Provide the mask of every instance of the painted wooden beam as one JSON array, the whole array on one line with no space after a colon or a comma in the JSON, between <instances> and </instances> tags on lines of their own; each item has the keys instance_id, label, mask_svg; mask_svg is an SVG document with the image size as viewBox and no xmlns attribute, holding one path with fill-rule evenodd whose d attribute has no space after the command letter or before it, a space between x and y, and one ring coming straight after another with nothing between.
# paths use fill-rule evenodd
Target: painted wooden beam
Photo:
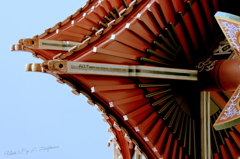
<instances>
[{"instance_id":1,"label":"painted wooden beam","mask_svg":"<svg viewBox=\"0 0 240 159\"><path fill-rule=\"evenodd\" d=\"M114 76L133 77L154 78L167 79L186 80L197 81L198 79L197 75L199 71L195 70L179 69L173 68L161 67L151 66L133 65L129 65L107 64L99 63L81 62L63 61L65 60L61 61L46 61L42 63L42 67L51 72L57 72L61 74L82 74L99 75ZM27 70L30 71L32 70Z\"/></svg>"},{"instance_id":2,"label":"painted wooden beam","mask_svg":"<svg viewBox=\"0 0 240 159\"><path fill-rule=\"evenodd\" d=\"M67 51L75 46L79 46L83 43L68 41L63 41L51 40L35 39L22 39L18 42L25 46L32 48L39 49L54 50Z\"/></svg>"},{"instance_id":3,"label":"painted wooden beam","mask_svg":"<svg viewBox=\"0 0 240 159\"><path fill-rule=\"evenodd\" d=\"M201 111L200 109L201 117L201 158L204 159L210 159L211 157L211 147L210 130L210 93L205 91L204 91L202 92L201 93Z\"/></svg>"}]
</instances>

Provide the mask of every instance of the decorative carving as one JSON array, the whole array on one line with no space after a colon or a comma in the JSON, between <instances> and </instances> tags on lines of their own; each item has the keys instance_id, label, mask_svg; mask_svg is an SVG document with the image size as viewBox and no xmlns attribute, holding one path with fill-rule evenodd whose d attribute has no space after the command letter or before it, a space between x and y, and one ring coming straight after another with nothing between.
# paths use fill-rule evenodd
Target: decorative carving
<instances>
[{"instance_id":1,"label":"decorative carving","mask_svg":"<svg viewBox=\"0 0 240 159\"><path fill-rule=\"evenodd\" d=\"M130 143L132 143L132 141L130 137L125 133L124 137L126 140L127 141Z\"/></svg>"},{"instance_id":2,"label":"decorative carving","mask_svg":"<svg viewBox=\"0 0 240 159\"><path fill-rule=\"evenodd\" d=\"M80 92L76 89L72 89L71 93L72 92L74 94L79 96L80 94Z\"/></svg>"},{"instance_id":3,"label":"decorative carving","mask_svg":"<svg viewBox=\"0 0 240 159\"><path fill-rule=\"evenodd\" d=\"M101 115L107 120L109 119L109 116L105 113L103 111Z\"/></svg>"},{"instance_id":4,"label":"decorative carving","mask_svg":"<svg viewBox=\"0 0 240 159\"><path fill-rule=\"evenodd\" d=\"M32 63L28 63L30 64L26 64L25 70L29 72L30 71L32 71Z\"/></svg>"},{"instance_id":5,"label":"decorative carving","mask_svg":"<svg viewBox=\"0 0 240 159\"><path fill-rule=\"evenodd\" d=\"M116 130L121 131L121 129L119 125L115 122L114 121L114 125L113 125Z\"/></svg>"},{"instance_id":6,"label":"decorative carving","mask_svg":"<svg viewBox=\"0 0 240 159\"><path fill-rule=\"evenodd\" d=\"M233 50L226 38L224 38L224 40L220 42L218 46L213 52L215 54L219 54L228 52L226 53L232 53L233 51Z\"/></svg>"},{"instance_id":7,"label":"decorative carving","mask_svg":"<svg viewBox=\"0 0 240 159\"><path fill-rule=\"evenodd\" d=\"M104 123L105 122L108 123L108 121L104 118L102 119Z\"/></svg>"},{"instance_id":8,"label":"decorative carving","mask_svg":"<svg viewBox=\"0 0 240 159\"><path fill-rule=\"evenodd\" d=\"M24 50L24 46L20 44L15 44L17 45L12 45L11 47L11 51L23 51Z\"/></svg>"},{"instance_id":9,"label":"decorative carving","mask_svg":"<svg viewBox=\"0 0 240 159\"><path fill-rule=\"evenodd\" d=\"M54 73L59 73L57 74L66 73L67 71L67 61L45 61L41 64L40 63L28 64L27 63L26 70L27 71L40 72L51 73L49 74ZM31 68L30 66L31 65Z\"/></svg>"},{"instance_id":10,"label":"decorative carving","mask_svg":"<svg viewBox=\"0 0 240 159\"><path fill-rule=\"evenodd\" d=\"M108 132L113 133L113 131L112 127L109 127L108 130Z\"/></svg>"},{"instance_id":11,"label":"decorative carving","mask_svg":"<svg viewBox=\"0 0 240 159\"><path fill-rule=\"evenodd\" d=\"M136 145L134 149L135 151L138 155L142 155L142 153L139 147L137 146Z\"/></svg>"},{"instance_id":12,"label":"decorative carving","mask_svg":"<svg viewBox=\"0 0 240 159\"><path fill-rule=\"evenodd\" d=\"M25 70L28 71L39 72L43 72L43 70L40 63L28 63L30 64L26 64Z\"/></svg>"},{"instance_id":13,"label":"decorative carving","mask_svg":"<svg viewBox=\"0 0 240 159\"><path fill-rule=\"evenodd\" d=\"M37 39L20 39L19 42L19 44L29 47L34 48L38 48L39 44L39 40Z\"/></svg>"},{"instance_id":14,"label":"decorative carving","mask_svg":"<svg viewBox=\"0 0 240 159\"><path fill-rule=\"evenodd\" d=\"M202 62L201 62L196 66L199 71L200 72L205 71L203 70L208 71L209 71L215 68L214 67L214 66L217 60L212 61L210 60Z\"/></svg>"},{"instance_id":15,"label":"decorative carving","mask_svg":"<svg viewBox=\"0 0 240 159\"><path fill-rule=\"evenodd\" d=\"M61 84L65 84L64 83L63 79L56 79L57 82Z\"/></svg>"},{"instance_id":16,"label":"decorative carving","mask_svg":"<svg viewBox=\"0 0 240 159\"><path fill-rule=\"evenodd\" d=\"M99 107L97 107L97 111L102 112L101 108Z\"/></svg>"},{"instance_id":17,"label":"decorative carving","mask_svg":"<svg viewBox=\"0 0 240 159\"><path fill-rule=\"evenodd\" d=\"M111 143L117 144L117 138L113 135L111 136L110 137L110 138L108 142L108 147L110 147Z\"/></svg>"},{"instance_id":18,"label":"decorative carving","mask_svg":"<svg viewBox=\"0 0 240 159\"><path fill-rule=\"evenodd\" d=\"M52 72L62 73L66 73L67 71L67 61L49 61L46 63L47 62L43 63L48 70Z\"/></svg>"},{"instance_id":19,"label":"decorative carving","mask_svg":"<svg viewBox=\"0 0 240 159\"><path fill-rule=\"evenodd\" d=\"M91 99L88 99L87 102L89 105L94 106L95 106L95 102Z\"/></svg>"}]
</instances>

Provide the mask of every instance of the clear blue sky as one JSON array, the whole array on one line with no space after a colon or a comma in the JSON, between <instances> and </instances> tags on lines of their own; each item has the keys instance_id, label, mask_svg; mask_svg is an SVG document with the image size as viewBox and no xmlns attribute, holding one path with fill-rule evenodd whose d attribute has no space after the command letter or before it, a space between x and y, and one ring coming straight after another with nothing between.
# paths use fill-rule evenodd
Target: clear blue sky
<instances>
[{"instance_id":1,"label":"clear blue sky","mask_svg":"<svg viewBox=\"0 0 240 159\"><path fill-rule=\"evenodd\" d=\"M9 47L13 44L17 44L19 39L24 38L30 38L35 35L43 33L45 29L52 27L58 22L63 20L82 6L85 5L85 0L70 0L66 1L48 0L35 1L25 0L0 0L0 57L1 61L0 66L1 73L0 84L0 159L96 159L113 159L113 149L107 147L107 142L112 134L107 132L108 124L103 122L101 114L93 107L87 104L87 100L83 95L77 96L72 94L70 87L57 83L54 77L46 74L38 73L25 72L25 64L42 62L41 60L33 58L31 54L27 52L11 52ZM52 146L51 150L47 151L48 146Z\"/></svg>"}]
</instances>

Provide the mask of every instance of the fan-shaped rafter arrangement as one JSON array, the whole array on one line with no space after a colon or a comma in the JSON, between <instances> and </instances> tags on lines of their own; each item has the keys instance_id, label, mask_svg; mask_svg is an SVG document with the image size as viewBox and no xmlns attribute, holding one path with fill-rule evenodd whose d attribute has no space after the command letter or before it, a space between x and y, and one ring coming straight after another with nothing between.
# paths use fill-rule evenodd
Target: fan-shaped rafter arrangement
<instances>
[{"instance_id":1,"label":"fan-shaped rafter arrangement","mask_svg":"<svg viewBox=\"0 0 240 159\"><path fill-rule=\"evenodd\" d=\"M72 87L75 94L82 93L88 97L92 104L98 105L111 126L120 146L119 150L124 158L129 159L134 155L132 149L135 145L148 159L173 158L198 158L204 154L201 135L203 130L201 119L201 105L207 102L200 93L203 88L197 81L180 79L181 74L190 78L197 75L188 72L200 70L210 70L214 68L214 63L210 60L216 58L218 52L213 53L223 37L221 31L214 18L215 11L225 10L225 0L193 0L189 1L179 0L91 0L82 8L62 22L57 23L53 28L48 29L42 34L29 39L21 39L18 44L13 46L13 50L22 50L27 51L44 60L43 64L29 64L26 70L49 73L55 76L60 83L65 83ZM218 131L213 129L213 124L226 104L233 91L210 91L207 105L210 109L208 114L209 118L208 124L210 124L208 132L205 136L212 136L207 146L211 146L211 157L215 159L222 158L235 158L240 155L240 125L231 128ZM135 70L136 77L127 77L119 75L125 66L141 66ZM86 64L113 64L118 66L110 69L102 66L83 66L82 61ZM94 75L93 71L113 72L113 74L103 75ZM91 71L86 73L70 72L70 68ZM161 74L160 78L155 78L149 74ZM229 52L225 53L219 52L225 55L224 58L228 57ZM129 75L134 69L128 69ZM152 70L145 70L152 66ZM173 68L179 70L171 72ZM119 76L112 76L115 72ZM145 77L138 76L142 73ZM74 66L69 62L75 62ZM170 74L171 78L167 78Z\"/></svg>"}]
</instances>

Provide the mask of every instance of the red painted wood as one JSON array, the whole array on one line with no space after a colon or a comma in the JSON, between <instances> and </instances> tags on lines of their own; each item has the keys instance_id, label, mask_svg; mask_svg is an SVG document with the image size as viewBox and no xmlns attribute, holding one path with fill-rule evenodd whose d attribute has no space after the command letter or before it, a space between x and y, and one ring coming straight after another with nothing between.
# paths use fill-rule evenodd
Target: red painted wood
<instances>
[{"instance_id":1,"label":"red painted wood","mask_svg":"<svg viewBox=\"0 0 240 159\"><path fill-rule=\"evenodd\" d=\"M128 119L129 117L129 122L131 122L131 125L134 127L138 125L146 119L150 114L155 113L155 109L148 104L150 103L147 103L147 104L139 106L140 107L131 112L127 114Z\"/></svg>"},{"instance_id":2,"label":"red painted wood","mask_svg":"<svg viewBox=\"0 0 240 159\"><path fill-rule=\"evenodd\" d=\"M219 0L213 0L213 4L215 8L216 11L220 11Z\"/></svg>"},{"instance_id":3,"label":"red painted wood","mask_svg":"<svg viewBox=\"0 0 240 159\"><path fill-rule=\"evenodd\" d=\"M139 57L140 56L133 55L126 53L117 51L109 50L106 49L98 48L96 52L99 53L112 56L126 59L135 60L137 61Z\"/></svg>"},{"instance_id":4,"label":"red painted wood","mask_svg":"<svg viewBox=\"0 0 240 159\"><path fill-rule=\"evenodd\" d=\"M123 93L124 95L125 91L120 92L119 90L118 92L115 93L120 95L119 96L118 98L120 97L121 99L115 99L117 98L113 99L114 106L115 104L116 106L119 105L131 102L134 102L135 101L144 99L144 94L137 95L133 96L131 96L127 98L125 96L125 99ZM136 94L136 91L133 92L132 90L132 93ZM129 93L131 92L129 89Z\"/></svg>"},{"instance_id":5,"label":"red painted wood","mask_svg":"<svg viewBox=\"0 0 240 159\"><path fill-rule=\"evenodd\" d=\"M215 159L222 159L219 153L215 153L213 154L214 158Z\"/></svg>"},{"instance_id":6,"label":"red painted wood","mask_svg":"<svg viewBox=\"0 0 240 159\"><path fill-rule=\"evenodd\" d=\"M199 46L197 38L200 38L198 37L197 37L195 32L194 27L192 23L192 21L190 17L189 13L186 13L183 18L184 18L184 19L186 23L187 28L190 35L192 41L194 45L195 50L198 50L199 48Z\"/></svg>"},{"instance_id":7,"label":"red painted wood","mask_svg":"<svg viewBox=\"0 0 240 159\"><path fill-rule=\"evenodd\" d=\"M146 55L141 52L140 52L137 50L128 46L128 45L118 42L116 41L118 40L110 40L108 44L102 45L101 47L111 51L115 51L123 53L130 55L136 56L137 57L141 57L141 56L145 57ZM139 64L140 63L136 61L134 62L132 61L131 63ZM128 63L130 64L130 62L125 62ZM122 49L119 49L120 48Z\"/></svg>"},{"instance_id":8,"label":"red painted wood","mask_svg":"<svg viewBox=\"0 0 240 159\"><path fill-rule=\"evenodd\" d=\"M204 25L206 25L206 23L204 23L203 18L202 20L203 15L202 17L201 12L199 8L199 3L194 3L193 5L192 3L192 8L194 12L195 18L197 19L197 23L199 28L201 32L202 37L206 45L208 45L210 44L206 43L208 36L206 33L206 31L204 27ZM210 46L206 46L208 47Z\"/></svg>"},{"instance_id":9,"label":"red painted wood","mask_svg":"<svg viewBox=\"0 0 240 159\"><path fill-rule=\"evenodd\" d=\"M157 122L153 124L148 133L147 135L146 133L146 135L150 141L150 142L154 144L158 141L156 141L158 136L159 136L159 131L161 128L161 127L165 126L163 125L163 121L164 120L160 119L156 121Z\"/></svg>"},{"instance_id":10,"label":"red painted wood","mask_svg":"<svg viewBox=\"0 0 240 159\"><path fill-rule=\"evenodd\" d=\"M173 4L174 8L174 9L176 13L180 11L184 13L185 13L185 8L183 7L185 7L183 2L180 0L171 0Z\"/></svg>"},{"instance_id":11,"label":"red painted wood","mask_svg":"<svg viewBox=\"0 0 240 159\"><path fill-rule=\"evenodd\" d=\"M171 159L177 159L178 149L178 140L175 139L174 141L174 145L173 146L172 151L169 152L172 152Z\"/></svg>"},{"instance_id":12,"label":"red painted wood","mask_svg":"<svg viewBox=\"0 0 240 159\"><path fill-rule=\"evenodd\" d=\"M111 3L112 8L116 7L119 8L120 8L121 5L122 7L122 1L120 0L109 0L110 5Z\"/></svg>"},{"instance_id":13,"label":"red painted wood","mask_svg":"<svg viewBox=\"0 0 240 159\"><path fill-rule=\"evenodd\" d=\"M100 3L106 11L108 13L110 13L112 11L112 7L110 2L105 0L106 1L101 1Z\"/></svg>"},{"instance_id":14,"label":"red painted wood","mask_svg":"<svg viewBox=\"0 0 240 159\"><path fill-rule=\"evenodd\" d=\"M158 2L163 13L165 18L166 18L167 23L173 22L172 23L176 24L175 14L173 8L174 10L173 6L170 1L166 0L157 0L157 2Z\"/></svg>"},{"instance_id":15,"label":"red painted wood","mask_svg":"<svg viewBox=\"0 0 240 159\"><path fill-rule=\"evenodd\" d=\"M220 150L222 151L220 151L222 155L222 157L223 159L228 158L229 158L229 154L226 148L224 147L226 146L220 145Z\"/></svg>"},{"instance_id":16,"label":"red painted wood","mask_svg":"<svg viewBox=\"0 0 240 159\"><path fill-rule=\"evenodd\" d=\"M240 139L240 134L234 131L231 131L230 133L233 140L234 143L235 141L236 145L237 143L238 149L240 149L240 141L239 143Z\"/></svg>"},{"instance_id":17,"label":"red painted wood","mask_svg":"<svg viewBox=\"0 0 240 159\"><path fill-rule=\"evenodd\" d=\"M240 155L240 148L238 148L235 146L234 145L231 141L231 139L230 141L227 137L225 140L227 145L230 152L229 156L230 155L233 157L231 158L239 157ZM240 141L239 139L238 141Z\"/></svg>"},{"instance_id":18,"label":"red painted wood","mask_svg":"<svg viewBox=\"0 0 240 159\"><path fill-rule=\"evenodd\" d=\"M143 53L146 49L151 48L151 46L143 40L138 38L139 37L127 30L123 30L121 33L116 35L115 40L128 46L137 49L135 50L143 51Z\"/></svg>"},{"instance_id":19,"label":"red painted wood","mask_svg":"<svg viewBox=\"0 0 240 159\"><path fill-rule=\"evenodd\" d=\"M88 25L82 23L76 22L78 21L74 21L74 24L69 25L66 29L70 32L71 32L83 35L85 36L86 35L91 35L93 32L89 27ZM84 41L85 37L84 37L80 39L77 40L81 42L82 42L83 39Z\"/></svg>"},{"instance_id":20,"label":"red painted wood","mask_svg":"<svg viewBox=\"0 0 240 159\"><path fill-rule=\"evenodd\" d=\"M165 126L163 130L161 133L160 131L161 135L159 135L159 139L157 141L155 146L159 152L161 152L162 148L166 146L164 145L163 145L165 138L166 140L166 135L168 131L168 128L166 127Z\"/></svg>"},{"instance_id":21,"label":"red painted wood","mask_svg":"<svg viewBox=\"0 0 240 159\"><path fill-rule=\"evenodd\" d=\"M170 158L171 154L172 156L173 150L172 149L173 135L172 133L169 133L168 140L167 144L163 153L164 158Z\"/></svg>"},{"instance_id":22,"label":"red painted wood","mask_svg":"<svg viewBox=\"0 0 240 159\"><path fill-rule=\"evenodd\" d=\"M127 84L125 85L114 85L110 86L108 85L104 86L94 87L96 93L97 92L105 91L118 90L123 90L134 89L138 88L136 86L136 84Z\"/></svg>"},{"instance_id":23,"label":"red painted wood","mask_svg":"<svg viewBox=\"0 0 240 159\"><path fill-rule=\"evenodd\" d=\"M77 33L66 31L59 30L58 33L57 31L54 38L56 38L60 40L61 41L72 41L81 42L84 38L85 40L85 35ZM49 38L48 40L55 40L50 38Z\"/></svg>"},{"instance_id":24,"label":"red painted wood","mask_svg":"<svg viewBox=\"0 0 240 159\"><path fill-rule=\"evenodd\" d=\"M162 29L166 28L165 27L165 21L164 23L165 18L162 16L161 15L160 7L158 3L154 1L150 1L152 2L148 4L151 5L148 10L151 12L154 18L154 21L155 19L157 23L154 24L156 25Z\"/></svg>"},{"instance_id":25,"label":"red painted wood","mask_svg":"<svg viewBox=\"0 0 240 159\"><path fill-rule=\"evenodd\" d=\"M212 30L214 30L214 23L217 21L215 21L213 16L212 16L210 7L208 3L210 1L206 0L203 0L201 1L202 3L207 16L208 21Z\"/></svg>"},{"instance_id":26,"label":"red painted wood","mask_svg":"<svg viewBox=\"0 0 240 159\"><path fill-rule=\"evenodd\" d=\"M96 23L94 24L98 24L100 21L104 21L104 18L99 15L98 13L93 10L92 11L86 14L86 19L88 19L90 21ZM95 25L98 26L97 28L101 27L99 26L101 25Z\"/></svg>"},{"instance_id":27,"label":"red painted wood","mask_svg":"<svg viewBox=\"0 0 240 159\"><path fill-rule=\"evenodd\" d=\"M146 11L140 14L142 15L138 18L151 30L151 31L153 34L157 36L158 35L160 31L157 25L156 24L155 20L154 22L154 17L151 15L149 11Z\"/></svg>"},{"instance_id":28,"label":"red painted wood","mask_svg":"<svg viewBox=\"0 0 240 159\"><path fill-rule=\"evenodd\" d=\"M105 18L103 17L106 16L110 13L106 12L106 11L103 6L99 3L100 4L97 4L94 8L94 10L101 18ZM105 20L104 19L104 21L105 21Z\"/></svg>"},{"instance_id":29,"label":"red painted wood","mask_svg":"<svg viewBox=\"0 0 240 159\"><path fill-rule=\"evenodd\" d=\"M150 32L149 34L148 28L139 21L141 20L134 20L136 19L133 20L129 23L130 25L128 29L135 33L135 34L139 36L145 40L149 43L153 43L152 42L155 38Z\"/></svg>"},{"instance_id":30,"label":"red painted wood","mask_svg":"<svg viewBox=\"0 0 240 159\"><path fill-rule=\"evenodd\" d=\"M127 58L119 57L115 54L114 56L114 52L112 55L107 53L108 54L103 54L90 51L90 52L87 53L83 56L77 59L76 60L76 61L89 62L104 63L121 64L127 64L125 65L132 64L137 65L139 62L135 60L131 59L133 58L131 57L135 58L137 57L133 57L135 55L129 55L127 56L131 58ZM114 46L121 46L121 44L116 42L114 42ZM124 56L124 55L125 54L121 55ZM110 49L109 51L111 51Z\"/></svg>"},{"instance_id":31,"label":"red painted wood","mask_svg":"<svg viewBox=\"0 0 240 159\"><path fill-rule=\"evenodd\" d=\"M179 150L179 154L178 159L183 159L183 147L180 146Z\"/></svg>"},{"instance_id":32,"label":"red painted wood","mask_svg":"<svg viewBox=\"0 0 240 159\"><path fill-rule=\"evenodd\" d=\"M52 51L49 50L35 49L30 48L30 50L34 52L39 55L40 55L44 58L46 59L50 59L56 55L60 53L60 51L56 51L50 50ZM64 53L64 51L61 52Z\"/></svg>"},{"instance_id":33,"label":"red painted wood","mask_svg":"<svg viewBox=\"0 0 240 159\"><path fill-rule=\"evenodd\" d=\"M178 37L185 53L189 61L191 61L191 59L190 54L191 54L188 46L188 42L187 41L184 33L182 28L180 24L177 24L175 27L176 31L178 35Z\"/></svg>"},{"instance_id":34,"label":"red painted wood","mask_svg":"<svg viewBox=\"0 0 240 159\"><path fill-rule=\"evenodd\" d=\"M236 89L240 82L240 61L237 59L230 59L228 60L224 60L224 61L221 65L219 69L219 71L218 78L222 86L225 90L230 90L232 91Z\"/></svg>"},{"instance_id":35,"label":"red painted wood","mask_svg":"<svg viewBox=\"0 0 240 159\"><path fill-rule=\"evenodd\" d=\"M159 115L155 112L151 114L145 119L145 120L138 125L137 126L141 132L141 133L146 134L143 136L147 136L145 135L147 134L149 129L153 126L154 123L159 120Z\"/></svg>"},{"instance_id":36,"label":"red painted wood","mask_svg":"<svg viewBox=\"0 0 240 159\"><path fill-rule=\"evenodd\" d=\"M119 105L117 105L113 108L116 109L117 109L122 116L129 113L133 111L143 104L143 103L147 103L149 101L145 99L137 100L136 98L136 101L133 101L129 102L129 101L126 103ZM129 106L130 105L132 106Z\"/></svg>"}]
</instances>

